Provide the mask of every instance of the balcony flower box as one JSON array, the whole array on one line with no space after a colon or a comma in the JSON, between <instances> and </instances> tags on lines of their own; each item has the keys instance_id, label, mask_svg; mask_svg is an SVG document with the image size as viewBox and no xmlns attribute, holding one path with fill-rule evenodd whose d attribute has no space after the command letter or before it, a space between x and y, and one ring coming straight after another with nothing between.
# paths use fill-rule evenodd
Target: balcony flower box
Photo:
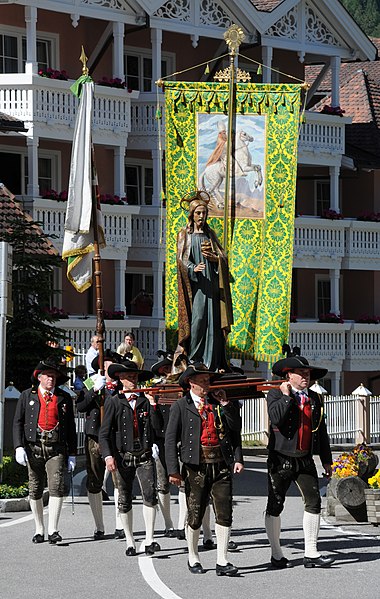
<instances>
[{"instance_id":1,"label":"balcony flower box","mask_svg":"<svg viewBox=\"0 0 380 599\"><path fill-rule=\"evenodd\" d=\"M326 313L328 314L323 314L319 315L319 322L322 323L344 324L344 320L342 316L343 315L333 313Z\"/></svg>"},{"instance_id":2,"label":"balcony flower box","mask_svg":"<svg viewBox=\"0 0 380 599\"><path fill-rule=\"evenodd\" d=\"M132 93L132 89L128 88L127 87L127 82L123 81L119 78L108 78L104 76L101 80L97 81L97 85L111 87L121 89L125 89L127 88L128 93Z\"/></svg>"},{"instance_id":3,"label":"balcony flower box","mask_svg":"<svg viewBox=\"0 0 380 599\"><path fill-rule=\"evenodd\" d=\"M103 310L103 315L104 319L111 320L119 320L124 319L125 314L124 311L115 311Z\"/></svg>"},{"instance_id":4,"label":"balcony flower box","mask_svg":"<svg viewBox=\"0 0 380 599\"><path fill-rule=\"evenodd\" d=\"M58 70L50 68L46 68L48 69L41 69L38 71L38 75L42 77L59 80L62 80L67 81L69 78L67 72L64 70Z\"/></svg>"}]
</instances>

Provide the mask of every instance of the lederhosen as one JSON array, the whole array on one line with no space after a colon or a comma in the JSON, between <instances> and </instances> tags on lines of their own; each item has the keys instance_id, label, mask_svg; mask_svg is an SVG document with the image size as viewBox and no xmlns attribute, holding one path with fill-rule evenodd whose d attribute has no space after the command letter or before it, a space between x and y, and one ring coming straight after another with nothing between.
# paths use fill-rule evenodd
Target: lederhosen
<instances>
[{"instance_id":1,"label":"lederhosen","mask_svg":"<svg viewBox=\"0 0 380 599\"><path fill-rule=\"evenodd\" d=\"M115 457L117 468L115 474L119 495L118 507L121 513L127 513L132 509L133 483L136 476L142 493L143 504L151 507L157 505L157 499L155 485L155 473L152 455L153 429L159 429L161 420L144 396L140 396L136 399L133 408L123 394L116 394L106 397L104 417L99 434L99 439L103 457L111 456Z\"/></svg>"},{"instance_id":2,"label":"lederhosen","mask_svg":"<svg viewBox=\"0 0 380 599\"><path fill-rule=\"evenodd\" d=\"M182 465L182 476L184 480L188 511L188 525L194 529L200 528L205 511L211 497L215 514L216 523L230 528L232 522L232 482L231 465L236 461L243 461L242 456L235 458L235 450L241 445L233 441L233 433L240 438L240 416L238 407L231 404L224 407L211 403L207 411L207 421L197 408L189 394L172 406L166 437L166 451L168 471L172 473L178 472L179 466L176 445L179 440L181 444L180 450Z\"/></svg>"},{"instance_id":3,"label":"lederhosen","mask_svg":"<svg viewBox=\"0 0 380 599\"><path fill-rule=\"evenodd\" d=\"M45 475L47 475L48 490L51 496L64 497L64 472L67 455L76 455L76 436L72 402L70 396L60 389L56 387L53 398L56 403L56 416L49 416L50 425L46 427L43 423L43 411L46 407L40 390L30 389L22 393L17 404L14 423L14 439L15 447L24 446L28 459L29 493L31 498L36 500L41 499L45 485Z\"/></svg>"},{"instance_id":4,"label":"lederhosen","mask_svg":"<svg viewBox=\"0 0 380 599\"><path fill-rule=\"evenodd\" d=\"M300 435L302 431L302 410L294 394L284 397L279 389L271 389L267 395L268 411L271 422L267 464L268 468L268 499L266 511L268 515L279 516L283 510L286 494L292 482L296 483L300 490L303 498L305 511L315 514L319 514L321 510L318 476L313 457L313 451L320 453L322 463L331 463L331 454L325 421L323 415L323 406L318 395L309 390L311 413L311 438L306 451L300 450Z\"/></svg>"}]
</instances>

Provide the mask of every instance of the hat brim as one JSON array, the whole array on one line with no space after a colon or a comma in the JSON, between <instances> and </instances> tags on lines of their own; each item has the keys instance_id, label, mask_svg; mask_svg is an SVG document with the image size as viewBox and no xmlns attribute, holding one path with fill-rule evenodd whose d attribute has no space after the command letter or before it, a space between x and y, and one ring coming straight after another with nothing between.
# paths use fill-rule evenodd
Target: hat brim
<instances>
[{"instance_id":1,"label":"hat brim","mask_svg":"<svg viewBox=\"0 0 380 599\"><path fill-rule=\"evenodd\" d=\"M165 358L161 360L152 365L151 370L154 375L160 374L160 369L166 366L172 366L173 360L172 360L168 358Z\"/></svg>"},{"instance_id":2,"label":"hat brim","mask_svg":"<svg viewBox=\"0 0 380 599\"><path fill-rule=\"evenodd\" d=\"M218 379L222 377L224 373L219 373L214 371L210 371L201 369L198 370L196 367L190 365L180 376L178 380L179 385L184 389L188 388L189 384L189 381L191 378L200 374L208 374L210 377L210 382Z\"/></svg>"},{"instance_id":3,"label":"hat brim","mask_svg":"<svg viewBox=\"0 0 380 599\"><path fill-rule=\"evenodd\" d=\"M138 382L143 382L148 380L152 378L152 372L145 370L140 370L136 367L134 368L124 364L120 364L114 363L116 364L111 364L108 368L108 376L113 379L118 379L120 373L138 374Z\"/></svg>"},{"instance_id":4,"label":"hat brim","mask_svg":"<svg viewBox=\"0 0 380 599\"><path fill-rule=\"evenodd\" d=\"M277 376L281 377L285 376L287 372L293 371L297 368L306 369L310 370L310 379L314 381L325 377L328 372L328 369L313 366L300 363L295 363L291 362L292 358L281 360L274 364L272 368L272 373Z\"/></svg>"},{"instance_id":5,"label":"hat brim","mask_svg":"<svg viewBox=\"0 0 380 599\"><path fill-rule=\"evenodd\" d=\"M54 371L56 374L56 385L58 386L63 384L69 379L69 375L65 373L61 370L55 366L41 362L37 366L33 373L31 377L31 381L33 385L38 385L39 381L38 376L44 372L50 370Z\"/></svg>"}]
</instances>

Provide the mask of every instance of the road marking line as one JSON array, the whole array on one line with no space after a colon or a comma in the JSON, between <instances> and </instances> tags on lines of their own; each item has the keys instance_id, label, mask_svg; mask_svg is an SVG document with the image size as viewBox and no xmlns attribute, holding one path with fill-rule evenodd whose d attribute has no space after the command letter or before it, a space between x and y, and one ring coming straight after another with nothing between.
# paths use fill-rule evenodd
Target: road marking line
<instances>
[{"instance_id":1,"label":"road marking line","mask_svg":"<svg viewBox=\"0 0 380 599\"><path fill-rule=\"evenodd\" d=\"M34 517L33 514L29 514L29 515L22 517L6 523L0 524L0 527L7 527L19 524L19 523L23 523L30 520L33 520ZM45 516L48 512L48 507L45 507L43 511L43 512ZM62 505L62 509L67 506ZM7 512L2 513L6 515Z\"/></svg>"},{"instance_id":2,"label":"road marking line","mask_svg":"<svg viewBox=\"0 0 380 599\"><path fill-rule=\"evenodd\" d=\"M164 584L158 576L154 566L153 561L150 557L146 556L142 556L138 558L139 567L143 577L148 585L151 587L154 592L164 599L183 599L176 594L168 587Z\"/></svg>"}]
</instances>

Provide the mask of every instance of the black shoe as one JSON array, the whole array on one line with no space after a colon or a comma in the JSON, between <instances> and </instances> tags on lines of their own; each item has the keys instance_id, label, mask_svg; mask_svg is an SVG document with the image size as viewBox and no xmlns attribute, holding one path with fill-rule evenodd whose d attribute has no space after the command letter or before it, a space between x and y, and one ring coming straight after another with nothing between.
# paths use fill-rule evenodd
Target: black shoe
<instances>
[{"instance_id":1,"label":"black shoe","mask_svg":"<svg viewBox=\"0 0 380 599\"><path fill-rule=\"evenodd\" d=\"M149 545L145 546L145 554L148 555L153 555L156 551L160 551L161 547L160 546L157 542L153 542Z\"/></svg>"},{"instance_id":2,"label":"black shoe","mask_svg":"<svg viewBox=\"0 0 380 599\"><path fill-rule=\"evenodd\" d=\"M216 565L216 575L219 576L235 576L238 572L238 568L234 566L230 563L228 563L224 566L221 566L217 564Z\"/></svg>"},{"instance_id":3,"label":"black shoe","mask_svg":"<svg viewBox=\"0 0 380 599\"><path fill-rule=\"evenodd\" d=\"M122 529L115 529L114 538L117 539L125 539L125 531Z\"/></svg>"},{"instance_id":4,"label":"black shoe","mask_svg":"<svg viewBox=\"0 0 380 599\"><path fill-rule=\"evenodd\" d=\"M32 542L36 544L43 543L44 541L44 536L40 534L35 534L32 539Z\"/></svg>"},{"instance_id":5,"label":"black shoe","mask_svg":"<svg viewBox=\"0 0 380 599\"><path fill-rule=\"evenodd\" d=\"M165 529L164 533L164 537L171 538L176 538L177 536L177 531L173 528L169 528L171 529Z\"/></svg>"},{"instance_id":6,"label":"black shoe","mask_svg":"<svg viewBox=\"0 0 380 599\"><path fill-rule=\"evenodd\" d=\"M95 541L99 540L104 539L104 531L102 531L96 530L94 533L93 538Z\"/></svg>"},{"instance_id":7,"label":"black shoe","mask_svg":"<svg viewBox=\"0 0 380 599\"><path fill-rule=\"evenodd\" d=\"M230 540L228 544L228 551L233 552L238 550L238 544L235 542L231 540Z\"/></svg>"},{"instance_id":8,"label":"black shoe","mask_svg":"<svg viewBox=\"0 0 380 599\"><path fill-rule=\"evenodd\" d=\"M180 540L184 540L186 538L185 535L185 529L178 529L177 532L177 539Z\"/></svg>"},{"instance_id":9,"label":"black shoe","mask_svg":"<svg viewBox=\"0 0 380 599\"><path fill-rule=\"evenodd\" d=\"M216 544L214 543L212 539L208 539L203 541L203 549L207 551L210 550L212 550L216 548Z\"/></svg>"},{"instance_id":10,"label":"black shoe","mask_svg":"<svg viewBox=\"0 0 380 599\"><path fill-rule=\"evenodd\" d=\"M279 559L277 559L273 557L271 557L271 563L274 568L279 569L283 569L290 568L293 566L292 565L287 558L283 557Z\"/></svg>"},{"instance_id":11,"label":"black shoe","mask_svg":"<svg viewBox=\"0 0 380 599\"><path fill-rule=\"evenodd\" d=\"M136 556L137 554L135 547L131 546L132 547L127 547L126 552L125 551L126 556Z\"/></svg>"},{"instance_id":12,"label":"black shoe","mask_svg":"<svg viewBox=\"0 0 380 599\"><path fill-rule=\"evenodd\" d=\"M198 562L197 562L192 566L191 566L188 561L188 567L189 571L193 574L203 574L206 572L203 568L201 564Z\"/></svg>"},{"instance_id":13,"label":"black shoe","mask_svg":"<svg viewBox=\"0 0 380 599\"><path fill-rule=\"evenodd\" d=\"M320 557L312 558L304 557L303 562L304 568L322 567L322 568L331 566L335 560L335 558L326 556L318 556Z\"/></svg>"},{"instance_id":14,"label":"black shoe","mask_svg":"<svg viewBox=\"0 0 380 599\"><path fill-rule=\"evenodd\" d=\"M58 531L57 531L48 536L48 542L51 544L55 544L62 541L62 537L60 535Z\"/></svg>"},{"instance_id":15,"label":"black shoe","mask_svg":"<svg viewBox=\"0 0 380 599\"><path fill-rule=\"evenodd\" d=\"M110 498L107 492L103 489L102 490L102 501L110 501Z\"/></svg>"}]
</instances>

